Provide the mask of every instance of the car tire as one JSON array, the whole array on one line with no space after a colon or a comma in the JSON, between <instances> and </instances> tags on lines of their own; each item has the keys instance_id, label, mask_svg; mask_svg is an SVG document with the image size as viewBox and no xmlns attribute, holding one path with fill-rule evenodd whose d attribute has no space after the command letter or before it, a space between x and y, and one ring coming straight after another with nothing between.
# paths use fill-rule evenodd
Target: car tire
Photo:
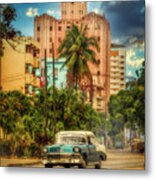
<instances>
[{"instance_id":1,"label":"car tire","mask_svg":"<svg viewBox=\"0 0 155 180\"><path fill-rule=\"evenodd\" d=\"M95 169L101 169L102 165L102 159L100 158L98 163L95 165Z\"/></svg>"},{"instance_id":2,"label":"car tire","mask_svg":"<svg viewBox=\"0 0 155 180\"><path fill-rule=\"evenodd\" d=\"M107 155L104 155L104 159L102 160L106 161L107 159Z\"/></svg>"},{"instance_id":3,"label":"car tire","mask_svg":"<svg viewBox=\"0 0 155 180\"><path fill-rule=\"evenodd\" d=\"M83 158L83 163L78 166L79 168L83 168L82 169L87 167L87 159L85 155Z\"/></svg>"},{"instance_id":4,"label":"car tire","mask_svg":"<svg viewBox=\"0 0 155 180\"><path fill-rule=\"evenodd\" d=\"M50 164L45 164L45 168L52 168L54 167Z\"/></svg>"},{"instance_id":5,"label":"car tire","mask_svg":"<svg viewBox=\"0 0 155 180\"><path fill-rule=\"evenodd\" d=\"M67 168L70 168L70 165L66 165L63 167Z\"/></svg>"}]
</instances>

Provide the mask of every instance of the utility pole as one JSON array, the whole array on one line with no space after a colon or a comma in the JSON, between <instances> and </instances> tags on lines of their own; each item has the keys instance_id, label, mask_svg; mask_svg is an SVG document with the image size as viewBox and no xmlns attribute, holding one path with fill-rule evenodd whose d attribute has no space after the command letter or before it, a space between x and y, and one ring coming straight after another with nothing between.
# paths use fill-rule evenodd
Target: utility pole
<instances>
[{"instance_id":1,"label":"utility pole","mask_svg":"<svg viewBox=\"0 0 155 180\"><path fill-rule=\"evenodd\" d=\"M54 44L52 40L52 56L53 62L52 60L53 64L52 62L53 67L52 65L53 69L53 132L55 136L56 130L56 111L55 96L55 61L54 48Z\"/></svg>"},{"instance_id":2,"label":"utility pole","mask_svg":"<svg viewBox=\"0 0 155 180\"><path fill-rule=\"evenodd\" d=\"M44 49L44 65L45 63L44 72L45 82L44 89L44 93L45 97L44 102L44 106L45 120L45 137L47 141L47 135L48 121L48 116L47 101L47 58L46 49Z\"/></svg>"}]
</instances>

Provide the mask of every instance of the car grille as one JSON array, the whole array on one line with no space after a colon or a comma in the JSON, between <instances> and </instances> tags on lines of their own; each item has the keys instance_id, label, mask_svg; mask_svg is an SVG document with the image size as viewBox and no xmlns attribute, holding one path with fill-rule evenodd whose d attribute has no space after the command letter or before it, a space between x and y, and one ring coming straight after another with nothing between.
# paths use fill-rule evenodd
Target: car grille
<instances>
[{"instance_id":1,"label":"car grille","mask_svg":"<svg viewBox=\"0 0 155 180\"><path fill-rule=\"evenodd\" d=\"M47 158L52 159L64 159L73 158L77 158L80 156L78 155L74 155L62 154L64 155L60 154L49 154L47 157Z\"/></svg>"}]
</instances>

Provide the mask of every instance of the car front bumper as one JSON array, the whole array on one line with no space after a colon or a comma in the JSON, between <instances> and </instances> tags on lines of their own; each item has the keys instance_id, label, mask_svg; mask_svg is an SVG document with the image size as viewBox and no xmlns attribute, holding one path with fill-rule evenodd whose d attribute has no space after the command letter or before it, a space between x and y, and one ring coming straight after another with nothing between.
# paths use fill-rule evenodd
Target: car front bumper
<instances>
[{"instance_id":1,"label":"car front bumper","mask_svg":"<svg viewBox=\"0 0 155 180\"><path fill-rule=\"evenodd\" d=\"M61 166L66 165L79 165L83 163L83 160L80 154L76 154L72 155L68 154L49 154L47 158L42 161L45 166L45 164L56 165L63 165Z\"/></svg>"}]
</instances>

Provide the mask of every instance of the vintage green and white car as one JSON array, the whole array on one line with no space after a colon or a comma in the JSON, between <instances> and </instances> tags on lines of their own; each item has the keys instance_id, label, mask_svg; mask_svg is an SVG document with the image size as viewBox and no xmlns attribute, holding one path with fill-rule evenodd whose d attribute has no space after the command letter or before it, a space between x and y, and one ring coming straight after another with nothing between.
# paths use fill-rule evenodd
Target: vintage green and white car
<instances>
[{"instance_id":1,"label":"vintage green and white car","mask_svg":"<svg viewBox=\"0 0 155 180\"><path fill-rule=\"evenodd\" d=\"M101 161L106 160L107 156L104 145L99 144L97 139L93 133L89 131L62 131L56 134L55 144L50 146L50 145L46 146L44 150L46 154L46 158L42 161L46 168L47 167L49 168L55 166L63 166L67 168L71 167L72 166L77 166L80 168L86 168L87 165L94 165L96 169L97 168L101 168Z\"/></svg>"}]
</instances>

